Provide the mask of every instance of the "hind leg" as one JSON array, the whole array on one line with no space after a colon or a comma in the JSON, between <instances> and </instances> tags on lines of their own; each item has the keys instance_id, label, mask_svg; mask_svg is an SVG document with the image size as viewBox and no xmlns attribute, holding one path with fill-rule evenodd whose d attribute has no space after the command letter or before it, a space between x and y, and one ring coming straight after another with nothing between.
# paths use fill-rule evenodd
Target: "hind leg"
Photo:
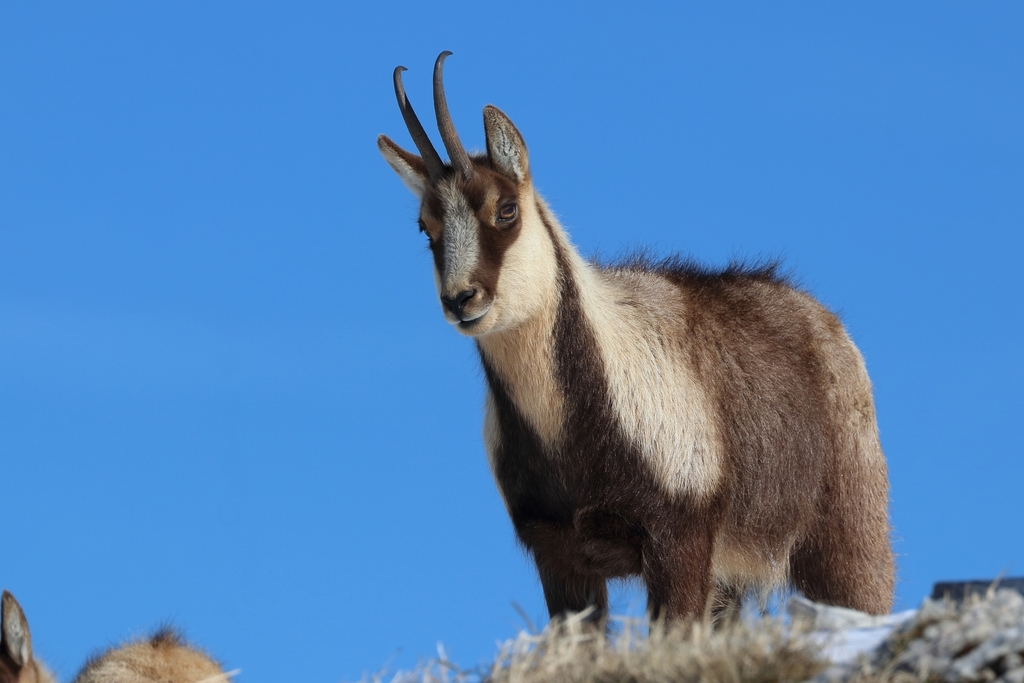
<instances>
[{"instance_id":1,"label":"hind leg","mask_svg":"<svg viewBox=\"0 0 1024 683\"><path fill-rule=\"evenodd\" d=\"M790 562L791 581L811 600L849 608L873 614L888 614L892 608L894 581L893 559L887 535L887 523L884 532L860 537L834 531L822 538L810 539L793 552Z\"/></svg>"},{"instance_id":2,"label":"hind leg","mask_svg":"<svg viewBox=\"0 0 1024 683\"><path fill-rule=\"evenodd\" d=\"M711 569L713 537L710 525L694 524L681 524L676 527L660 529L648 539L643 548L641 574L648 591L648 611L651 618L669 621L685 621L704 618L713 588Z\"/></svg>"},{"instance_id":3,"label":"hind leg","mask_svg":"<svg viewBox=\"0 0 1024 683\"><path fill-rule=\"evenodd\" d=\"M837 372L828 395L835 421L829 459L816 507L817 519L805 538L798 542L790 561L790 580L811 599L875 614L887 614L892 608L894 581L894 563L889 535L887 467L878 436L870 382L864 369L863 361L852 345L836 349L838 359L845 355L846 361L834 364L832 369Z\"/></svg>"}]
</instances>

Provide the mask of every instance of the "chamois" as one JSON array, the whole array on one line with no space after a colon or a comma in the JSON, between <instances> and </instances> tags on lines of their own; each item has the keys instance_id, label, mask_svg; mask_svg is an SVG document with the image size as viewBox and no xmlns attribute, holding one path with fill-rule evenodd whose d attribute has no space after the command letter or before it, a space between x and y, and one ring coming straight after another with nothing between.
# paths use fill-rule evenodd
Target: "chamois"
<instances>
[{"instance_id":1,"label":"chamois","mask_svg":"<svg viewBox=\"0 0 1024 683\"><path fill-rule=\"evenodd\" d=\"M233 673L227 673L206 654L187 644L179 633L167 628L162 628L149 638L128 643L108 650L90 659L76 676L71 683L228 683Z\"/></svg>"},{"instance_id":2,"label":"chamois","mask_svg":"<svg viewBox=\"0 0 1024 683\"><path fill-rule=\"evenodd\" d=\"M434 64L433 93L438 127L451 163L443 163L406 98L399 66L392 76L400 110L420 156L407 152L382 134L377 144L386 161L420 200L418 228L428 236L439 298L446 321L475 341L486 378L484 436L490 467L518 538L535 561L550 615L593 608L598 619L607 612L607 579L640 575L646 585L650 615L674 620L700 618L721 605L733 610L745 593L794 586L811 599L879 614L891 610L894 566L889 538L887 468L878 438L871 386L862 357L836 316L769 266L732 265L716 272L675 257L659 261L639 257L609 265L586 262L533 186L525 141L508 117L493 105L482 109L487 152L469 155L458 138L447 107L442 80L445 51Z\"/></svg>"},{"instance_id":3,"label":"chamois","mask_svg":"<svg viewBox=\"0 0 1024 683\"><path fill-rule=\"evenodd\" d=\"M21 606L10 592L4 590L0 599L0 683L55 683L55 679L45 666L33 656L31 637L27 620Z\"/></svg>"}]
</instances>

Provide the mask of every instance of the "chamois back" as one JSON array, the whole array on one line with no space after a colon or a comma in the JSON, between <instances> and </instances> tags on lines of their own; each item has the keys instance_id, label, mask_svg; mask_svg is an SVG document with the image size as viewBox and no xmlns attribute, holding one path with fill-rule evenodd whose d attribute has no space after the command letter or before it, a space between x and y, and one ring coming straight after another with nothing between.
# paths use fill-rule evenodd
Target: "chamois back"
<instances>
[{"instance_id":1,"label":"chamois back","mask_svg":"<svg viewBox=\"0 0 1024 683\"><path fill-rule=\"evenodd\" d=\"M187 643L181 634L170 628L162 628L148 638L117 646L91 658L74 678L73 683L228 683L230 677L210 656Z\"/></svg>"}]
</instances>

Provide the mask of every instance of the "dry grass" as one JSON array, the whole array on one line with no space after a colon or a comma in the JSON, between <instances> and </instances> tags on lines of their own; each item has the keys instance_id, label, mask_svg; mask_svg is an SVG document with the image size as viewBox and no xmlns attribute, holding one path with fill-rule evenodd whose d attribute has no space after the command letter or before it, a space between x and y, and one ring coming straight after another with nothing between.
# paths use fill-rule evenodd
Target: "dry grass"
<instances>
[{"instance_id":1,"label":"dry grass","mask_svg":"<svg viewBox=\"0 0 1024 683\"><path fill-rule=\"evenodd\" d=\"M878 660L874 662L861 661L859 666L853 667L845 683L940 683L941 679L938 675L931 675L927 672L913 672L899 669L910 644L921 636L928 624L916 618L907 627L898 630L887 640L878 656Z\"/></svg>"},{"instance_id":2,"label":"dry grass","mask_svg":"<svg viewBox=\"0 0 1024 683\"><path fill-rule=\"evenodd\" d=\"M539 634L522 633L502 646L494 662L487 670L463 671L448 662L441 651L439 659L421 665L416 671L388 677L378 674L370 679L371 683L467 683L472 680L493 683L683 683L766 683L807 681L827 666L817 655L818 648L771 618L739 623L714 630L701 623L688 629L655 624L648 629L639 620L617 620L618 634L608 639L587 623L581 614L552 625Z\"/></svg>"}]
</instances>

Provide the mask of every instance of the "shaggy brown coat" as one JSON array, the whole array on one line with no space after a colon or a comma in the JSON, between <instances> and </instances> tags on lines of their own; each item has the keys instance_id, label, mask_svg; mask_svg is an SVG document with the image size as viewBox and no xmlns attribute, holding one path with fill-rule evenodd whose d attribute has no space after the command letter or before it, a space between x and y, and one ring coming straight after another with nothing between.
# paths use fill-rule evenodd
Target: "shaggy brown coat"
<instances>
[{"instance_id":1,"label":"shaggy brown coat","mask_svg":"<svg viewBox=\"0 0 1024 683\"><path fill-rule=\"evenodd\" d=\"M835 315L778 275L774 266L709 270L678 259L653 262L639 257L608 266L584 261L533 186L525 143L512 122L492 105L483 110L488 153L471 157L462 149L448 115L440 78L444 52L435 64L435 109L452 165L442 164L414 115L395 70L396 95L422 159L381 135L377 143L386 160L420 199L419 226L429 239L439 297L446 320L476 341L487 380L485 439L492 471L518 537L535 559L550 614L607 607L607 579L640 575L646 584L653 616L693 618L716 606L734 606L747 590L768 591L790 583L812 599L880 614L891 609L894 567L889 539L887 469L878 438L870 383L861 356Z\"/></svg>"}]
</instances>

